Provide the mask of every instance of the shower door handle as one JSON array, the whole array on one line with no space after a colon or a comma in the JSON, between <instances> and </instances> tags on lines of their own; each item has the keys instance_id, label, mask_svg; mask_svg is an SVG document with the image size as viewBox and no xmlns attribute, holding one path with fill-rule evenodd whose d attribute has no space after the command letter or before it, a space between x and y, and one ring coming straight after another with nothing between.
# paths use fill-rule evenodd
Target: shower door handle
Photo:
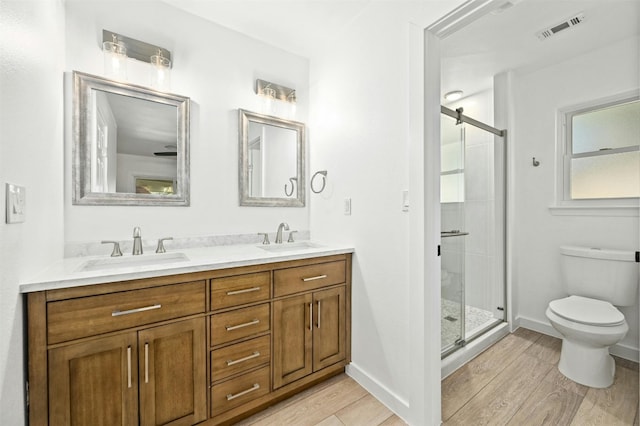
<instances>
[{"instance_id":1,"label":"shower door handle","mask_svg":"<svg viewBox=\"0 0 640 426\"><path fill-rule=\"evenodd\" d=\"M458 230L453 230L451 231L441 231L441 238L445 238L463 236L469 235L469 232L462 231Z\"/></svg>"}]
</instances>

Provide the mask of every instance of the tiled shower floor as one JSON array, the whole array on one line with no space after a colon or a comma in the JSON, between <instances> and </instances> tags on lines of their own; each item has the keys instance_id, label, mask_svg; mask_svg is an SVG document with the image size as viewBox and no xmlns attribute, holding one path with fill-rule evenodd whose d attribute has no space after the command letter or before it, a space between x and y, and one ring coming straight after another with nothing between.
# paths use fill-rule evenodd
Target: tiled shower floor
<instances>
[{"instance_id":1,"label":"tiled shower floor","mask_svg":"<svg viewBox=\"0 0 640 426\"><path fill-rule=\"evenodd\" d=\"M448 347L460 338L460 303L451 301L443 298L441 305L441 349ZM484 327L495 320L492 312L467 305L465 308L465 324L466 336L471 336L478 330Z\"/></svg>"}]
</instances>

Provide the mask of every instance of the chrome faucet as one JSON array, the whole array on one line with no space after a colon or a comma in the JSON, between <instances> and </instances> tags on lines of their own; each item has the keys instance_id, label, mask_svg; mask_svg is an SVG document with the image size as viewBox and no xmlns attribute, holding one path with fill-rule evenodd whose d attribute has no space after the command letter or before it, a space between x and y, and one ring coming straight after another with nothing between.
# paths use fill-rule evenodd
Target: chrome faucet
<instances>
[{"instance_id":1,"label":"chrome faucet","mask_svg":"<svg viewBox=\"0 0 640 426\"><path fill-rule=\"evenodd\" d=\"M283 229L287 231L290 229L288 224L283 222L278 226L275 243L277 244L281 244L282 242L282 237Z\"/></svg>"},{"instance_id":2,"label":"chrome faucet","mask_svg":"<svg viewBox=\"0 0 640 426\"><path fill-rule=\"evenodd\" d=\"M134 238L133 247L133 255L139 255L143 254L142 241L141 236L141 232L140 227L135 227L133 231L133 240Z\"/></svg>"}]
</instances>

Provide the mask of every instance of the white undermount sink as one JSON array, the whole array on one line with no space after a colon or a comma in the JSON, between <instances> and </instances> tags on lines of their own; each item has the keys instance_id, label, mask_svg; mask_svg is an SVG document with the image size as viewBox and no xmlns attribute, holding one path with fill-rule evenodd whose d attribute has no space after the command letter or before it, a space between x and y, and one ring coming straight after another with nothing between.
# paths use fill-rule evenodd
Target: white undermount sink
<instances>
[{"instance_id":1,"label":"white undermount sink","mask_svg":"<svg viewBox=\"0 0 640 426\"><path fill-rule=\"evenodd\" d=\"M281 252L292 251L305 250L305 249L321 247L320 245L306 241L300 241L298 242L288 243L286 242L279 244L260 245L258 247L264 250L272 252Z\"/></svg>"},{"instance_id":2,"label":"white undermount sink","mask_svg":"<svg viewBox=\"0 0 640 426\"><path fill-rule=\"evenodd\" d=\"M177 252L173 253L168 253L143 255L131 256L113 257L94 259L84 262L76 271L81 272L105 270L110 270L122 268L138 267L143 266L162 265L172 263L188 261L189 259L184 253Z\"/></svg>"}]
</instances>

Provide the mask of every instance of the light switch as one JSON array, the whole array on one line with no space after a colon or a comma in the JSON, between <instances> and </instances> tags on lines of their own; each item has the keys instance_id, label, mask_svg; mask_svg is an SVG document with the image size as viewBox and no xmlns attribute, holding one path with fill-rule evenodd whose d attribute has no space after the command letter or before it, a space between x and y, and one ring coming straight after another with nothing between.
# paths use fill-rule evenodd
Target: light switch
<instances>
[{"instance_id":1,"label":"light switch","mask_svg":"<svg viewBox=\"0 0 640 426\"><path fill-rule=\"evenodd\" d=\"M407 190L403 190L402 193L402 211L407 212L409 211L409 191Z\"/></svg>"},{"instance_id":2,"label":"light switch","mask_svg":"<svg viewBox=\"0 0 640 426\"><path fill-rule=\"evenodd\" d=\"M26 196L26 191L25 187L12 184L6 183L6 223L11 224L24 222L25 218Z\"/></svg>"},{"instance_id":3,"label":"light switch","mask_svg":"<svg viewBox=\"0 0 640 426\"><path fill-rule=\"evenodd\" d=\"M344 215L351 215L351 198L345 198L344 201L343 212L344 210Z\"/></svg>"}]
</instances>

